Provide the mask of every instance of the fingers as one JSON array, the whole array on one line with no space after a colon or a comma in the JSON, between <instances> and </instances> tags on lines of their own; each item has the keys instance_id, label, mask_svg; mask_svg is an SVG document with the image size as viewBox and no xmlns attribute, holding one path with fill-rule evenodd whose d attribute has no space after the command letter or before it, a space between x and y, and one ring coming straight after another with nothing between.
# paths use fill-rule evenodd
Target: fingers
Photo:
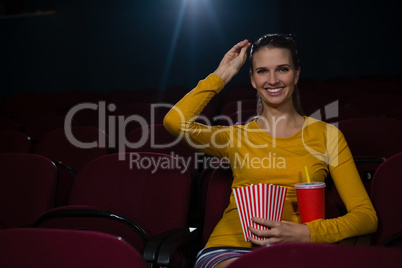
<instances>
[{"instance_id":1,"label":"fingers","mask_svg":"<svg viewBox=\"0 0 402 268\"><path fill-rule=\"evenodd\" d=\"M237 46L241 47L239 48L247 47L252 44L246 39L242 41L237 44Z\"/></svg>"},{"instance_id":2,"label":"fingers","mask_svg":"<svg viewBox=\"0 0 402 268\"><path fill-rule=\"evenodd\" d=\"M253 243L254 245L263 246L269 246L276 243L279 243L278 239L274 238L267 238L262 240L256 239L249 237L249 241Z\"/></svg>"},{"instance_id":3,"label":"fingers","mask_svg":"<svg viewBox=\"0 0 402 268\"><path fill-rule=\"evenodd\" d=\"M263 246L270 244L268 243L267 239L263 240L260 240L249 237L249 241L256 245Z\"/></svg>"},{"instance_id":4,"label":"fingers","mask_svg":"<svg viewBox=\"0 0 402 268\"><path fill-rule=\"evenodd\" d=\"M263 245L277 243L281 241L281 238L278 231L280 230L277 228L281 226L281 222L254 217L251 219L256 223L263 226L269 228L266 230L262 230L249 226L249 231L256 236L265 239L261 240L257 239L249 238L251 242L257 245Z\"/></svg>"},{"instance_id":5,"label":"fingers","mask_svg":"<svg viewBox=\"0 0 402 268\"><path fill-rule=\"evenodd\" d=\"M256 223L264 226L270 228L275 228L280 226L281 222L277 221L274 221L266 219L255 217L254 218L253 216L252 221Z\"/></svg>"},{"instance_id":6,"label":"fingers","mask_svg":"<svg viewBox=\"0 0 402 268\"><path fill-rule=\"evenodd\" d=\"M254 237L249 237L250 242L251 242L256 245L265 246L277 243L283 242L283 240L281 237L277 237L275 233L269 230L264 230L266 231L256 229L252 227L250 227L250 231L255 235L261 239L252 238Z\"/></svg>"},{"instance_id":7,"label":"fingers","mask_svg":"<svg viewBox=\"0 0 402 268\"><path fill-rule=\"evenodd\" d=\"M246 40L247 41L241 49L240 52L239 57L245 60L247 57L247 53L248 49L251 45L251 43L250 43Z\"/></svg>"},{"instance_id":8,"label":"fingers","mask_svg":"<svg viewBox=\"0 0 402 268\"><path fill-rule=\"evenodd\" d=\"M281 232L280 232L279 228L270 228L265 230L261 230L250 226L249 229L253 234L259 237L276 237L280 236Z\"/></svg>"},{"instance_id":9,"label":"fingers","mask_svg":"<svg viewBox=\"0 0 402 268\"><path fill-rule=\"evenodd\" d=\"M259 237L268 237L277 236L277 232L278 230L277 228L281 226L281 223L277 221L274 221L260 218L256 217L254 217L253 216L252 221L258 224L268 228L267 230L262 230L249 226L249 230L255 235Z\"/></svg>"},{"instance_id":10,"label":"fingers","mask_svg":"<svg viewBox=\"0 0 402 268\"><path fill-rule=\"evenodd\" d=\"M249 228L252 234L258 237L266 239L265 240L264 244L268 243L271 244L285 242L310 242L311 238L309 229L307 225L286 221L273 221L256 217L251 219L256 223L269 229L265 230L260 230L251 226ZM257 242L257 245L261 245L261 242Z\"/></svg>"},{"instance_id":11,"label":"fingers","mask_svg":"<svg viewBox=\"0 0 402 268\"><path fill-rule=\"evenodd\" d=\"M250 225L249 229L251 232L253 234L259 237L269 237L270 235L270 230L260 230L251 226Z\"/></svg>"},{"instance_id":12,"label":"fingers","mask_svg":"<svg viewBox=\"0 0 402 268\"><path fill-rule=\"evenodd\" d=\"M234 46L232 48L229 52L243 54L245 54L248 48L251 44L247 39L244 40L238 43Z\"/></svg>"},{"instance_id":13,"label":"fingers","mask_svg":"<svg viewBox=\"0 0 402 268\"><path fill-rule=\"evenodd\" d=\"M234 46L234 48L235 48L239 49L248 45L249 43L250 42L246 39L242 41L241 41Z\"/></svg>"}]
</instances>

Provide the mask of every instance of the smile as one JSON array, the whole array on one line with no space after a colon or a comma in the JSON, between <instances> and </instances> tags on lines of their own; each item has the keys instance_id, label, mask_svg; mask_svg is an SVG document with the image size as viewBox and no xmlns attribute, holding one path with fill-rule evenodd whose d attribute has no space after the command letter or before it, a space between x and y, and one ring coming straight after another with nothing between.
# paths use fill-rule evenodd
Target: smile
<instances>
[{"instance_id":1,"label":"smile","mask_svg":"<svg viewBox=\"0 0 402 268\"><path fill-rule=\"evenodd\" d=\"M270 93L277 93L283 90L284 88L285 87L282 87L278 88L267 88L266 91Z\"/></svg>"}]
</instances>

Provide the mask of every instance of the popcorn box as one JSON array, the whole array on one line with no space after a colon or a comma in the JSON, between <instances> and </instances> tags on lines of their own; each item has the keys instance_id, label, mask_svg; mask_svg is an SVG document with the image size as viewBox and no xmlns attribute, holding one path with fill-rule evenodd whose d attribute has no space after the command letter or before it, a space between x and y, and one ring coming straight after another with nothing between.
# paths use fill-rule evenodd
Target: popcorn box
<instances>
[{"instance_id":1,"label":"popcorn box","mask_svg":"<svg viewBox=\"0 0 402 268\"><path fill-rule=\"evenodd\" d=\"M245 239L245 241L249 241L249 237L261 240L265 238L257 237L251 233L248 227L251 226L260 230L267 230L268 228L253 222L250 218L257 217L277 221L281 220L287 189L288 188L269 184L260 184L256 185L251 185L246 187L234 188L233 190Z\"/></svg>"}]
</instances>

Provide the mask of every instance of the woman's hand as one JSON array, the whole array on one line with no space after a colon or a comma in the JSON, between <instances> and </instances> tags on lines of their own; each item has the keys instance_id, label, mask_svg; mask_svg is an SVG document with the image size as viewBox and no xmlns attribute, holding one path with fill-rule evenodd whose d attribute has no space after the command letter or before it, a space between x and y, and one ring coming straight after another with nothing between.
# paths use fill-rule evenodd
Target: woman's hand
<instances>
[{"instance_id":1,"label":"woman's hand","mask_svg":"<svg viewBox=\"0 0 402 268\"><path fill-rule=\"evenodd\" d=\"M247 51L251 44L248 40L245 40L240 42L230 49L225 55L221 61L218 67L214 73L220 76L223 80L226 85L237 73L238 73L240 69L244 64L247 58Z\"/></svg>"},{"instance_id":2,"label":"woman's hand","mask_svg":"<svg viewBox=\"0 0 402 268\"><path fill-rule=\"evenodd\" d=\"M273 221L265 219L255 217L251 219L256 223L271 228L267 230L259 230L250 226L249 228L252 233L257 236L265 238L265 240L260 240L249 238L252 243L260 246L273 244L277 243L288 242L310 242L310 233L307 225L292 222L284 221Z\"/></svg>"}]
</instances>

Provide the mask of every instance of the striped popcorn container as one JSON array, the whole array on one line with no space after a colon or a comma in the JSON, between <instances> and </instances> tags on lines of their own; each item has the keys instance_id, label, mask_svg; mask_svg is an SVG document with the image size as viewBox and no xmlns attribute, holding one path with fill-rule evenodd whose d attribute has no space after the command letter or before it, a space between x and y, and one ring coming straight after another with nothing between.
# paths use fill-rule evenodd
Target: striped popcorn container
<instances>
[{"instance_id":1,"label":"striped popcorn container","mask_svg":"<svg viewBox=\"0 0 402 268\"><path fill-rule=\"evenodd\" d=\"M266 227L253 222L251 218L255 217L264 218L269 220L280 221L282 217L283 208L287 191L287 188L270 184L260 184L256 185L251 185L246 187L234 188L233 190L245 239L245 241L249 241L249 237L261 240L265 238L257 237L251 233L248 227L251 226L260 230L266 230Z\"/></svg>"}]
</instances>

